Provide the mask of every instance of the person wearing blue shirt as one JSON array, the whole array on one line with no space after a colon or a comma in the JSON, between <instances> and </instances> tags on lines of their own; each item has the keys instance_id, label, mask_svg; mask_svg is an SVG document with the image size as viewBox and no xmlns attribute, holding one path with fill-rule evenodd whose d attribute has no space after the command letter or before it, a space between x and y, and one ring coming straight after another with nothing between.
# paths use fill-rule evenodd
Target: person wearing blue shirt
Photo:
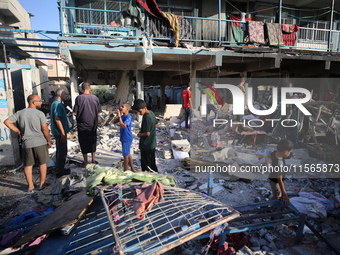
<instances>
[{"instance_id":1,"label":"person wearing blue shirt","mask_svg":"<svg viewBox=\"0 0 340 255\"><path fill-rule=\"evenodd\" d=\"M63 103L66 99L66 92L62 89L58 89L56 92L56 100L52 103L50 117L51 115L51 132L54 136L56 140L56 162L57 176L58 178L64 175L70 173L64 168L67 154L67 134L70 130L65 109Z\"/></svg>"},{"instance_id":2,"label":"person wearing blue shirt","mask_svg":"<svg viewBox=\"0 0 340 255\"><path fill-rule=\"evenodd\" d=\"M128 167L129 164L131 168L131 171L135 172L134 168L132 155L130 153L131 146L133 138L133 135L131 130L132 118L129 112L131 108L131 105L127 103L123 103L122 106L117 109L117 114L113 121L113 123L119 123L120 125L120 140L122 144L122 148L124 160L124 171L127 171Z\"/></svg>"}]
</instances>

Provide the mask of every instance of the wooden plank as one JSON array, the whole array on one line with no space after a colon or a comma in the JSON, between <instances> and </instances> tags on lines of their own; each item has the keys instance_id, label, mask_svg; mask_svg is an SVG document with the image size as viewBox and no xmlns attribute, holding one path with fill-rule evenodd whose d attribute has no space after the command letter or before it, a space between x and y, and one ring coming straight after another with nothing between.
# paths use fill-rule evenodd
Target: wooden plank
<instances>
[{"instance_id":1,"label":"wooden plank","mask_svg":"<svg viewBox=\"0 0 340 255\"><path fill-rule=\"evenodd\" d=\"M90 204L92 203L94 197L88 197L85 190L72 196L69 200L65 202L50 214L30 231L26 234L16 243L15 243L14 247L19 247L24 244L31 241L35 240L36 238L45 234L48 234L67 225L71 224L76 223L85 212Z\"/></svg>"}]
</instances>

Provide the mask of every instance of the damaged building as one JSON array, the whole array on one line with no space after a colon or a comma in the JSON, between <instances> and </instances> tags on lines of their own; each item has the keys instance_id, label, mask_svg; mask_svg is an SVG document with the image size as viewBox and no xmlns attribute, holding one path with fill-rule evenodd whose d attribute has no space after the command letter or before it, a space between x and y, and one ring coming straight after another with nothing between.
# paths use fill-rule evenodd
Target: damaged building
<instances>
[{"instance_id":1,"label":"damaged building","mask_svg":"<svg viewBox=\"0 0 340 255\"><path fill-rule=\"evenodd\" d=\"M59 59L42 62L45 56L30 56L28 48L16 65L3 57L2 74L5 86L0 90L0 122L1 166L6 166L0 174L0 252L47 254L206 254L264 255L269 254L340 254L339 140L340 136L339 106L340 98L340 3L326 0L280 1L134 0L60 0L58 4L60 16ZM24 176L20 167L14 167L20 160L16 138L4 137L3 132L10 132L3 124L3 120L20 109L16 105L16 91L10 87L18 77L14 75L17 65L24 78L33 68L33 61L38 68L51 71L52 66L58 70L49 77L59 81L40 88L24 80L25 95L35 92L44 97L57 87L67 88L70 96L69 119L72 125L68 137L68 154L65 166L71 173L56 179L55 172L55 141L49 151L51 160L48 164L47 187L29 194L20 190L24 183ZM140 172L141 163L138 134L141 128L140 118L135 111L131 111L132 119L131 130L133 137L131 152L136 172L123 171L122 148L120 141L120 126L112 122L116 109L124 102L134 103L135 99L144 99L160 121L156 131L156 164L159 172ZM89 164L84 168L72 109L83 82L88 82L102 103L97 136L96 164ZM281 168L285 173L285 186L290 205L281 199L270 200L274 194L268 181L270 168L274 166L269 155L277 150L277 144L285 138L293 141L294 146ZM187 84L191 84L193 111L189 130L185 128L181 94ZM218 117L212 112L205 113L209 95L218 107ZM25 28L9 22L9 33L25 33ZM34 167L33 174L36 183L39 173ZM17 40L13 45L23 51ZM31 61L29 68L24 61Z\"/></svg>"}]
</instances>

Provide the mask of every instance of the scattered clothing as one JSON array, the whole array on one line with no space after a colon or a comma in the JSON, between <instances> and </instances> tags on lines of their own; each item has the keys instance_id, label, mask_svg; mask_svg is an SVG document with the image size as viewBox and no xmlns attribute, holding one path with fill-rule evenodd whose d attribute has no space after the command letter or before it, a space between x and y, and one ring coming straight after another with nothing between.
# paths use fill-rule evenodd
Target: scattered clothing
<instances>
[{"instance_id":1,"label":"scattered clothing","mask_svg":"<svg viewBox=\"0 0 340 255\"><path fill-rule=\"evenodd\" d=\"M163 186L160 182L156 181L151 185L146 184L148 183L143 183L143 184L136 187L135 190L134 198L133 202L133 206L135 214L138 219L142 220L145 218L144 214L149 211L159 202L165 201L164 200L163 195L164 191L164 187Z\"/></svg>"},{"instance_id":2,"label":"scattered clothing","mask_svg":"<svg viewBox=\"0 0 340 255\"><path fill-rule=\"evenodd\" d=\"M4 248L12 247L16 242L20 240L20 239L24 234L24 230L20 230L16 231L4 234L0 243L0 245Z\"/></svg>"},{"instance_id":3,"label":"scattered clothing","mask_svg":"<svg viewBox=\"0 0 340 255\"><path fill-rule=\"evenodd\" d=\"M44 214L48 214L54 210L53 208L45 208L44 210L37 212L39 211L30 211L19 216L10 222L7 226L8 227L21 224L22 223L26 221L40 216Z\"/></svg>"},{"instance_id":4,"label":"scattered clothing","mask_svg":"<svg viewBox=\"0 0 340 255\"><path fill-rule=\"evenodd\" d=\"M119 192L118 194L119 188L120 190L122 186L121 184L117 184L113 189L112 191L113 193L110 198L109 210L110 210L112 217L115 223L115 224L119 224L121 221L120 217L118 213L117 207L121 200L119 198Z\"/></svg>"}]
</instances>

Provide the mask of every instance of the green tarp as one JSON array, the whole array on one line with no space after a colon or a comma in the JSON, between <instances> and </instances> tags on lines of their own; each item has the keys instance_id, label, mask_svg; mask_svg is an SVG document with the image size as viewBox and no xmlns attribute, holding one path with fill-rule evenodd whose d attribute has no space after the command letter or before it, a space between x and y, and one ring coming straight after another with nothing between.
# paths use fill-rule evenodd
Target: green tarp
<instances>
[{"instance_id":1,"label":"green tarp","mask_svg":"<svg viewBox=\"0 0 340 255\"><path fill-rule=\"evenodd\" d=\"M124 183L140 181L140 182L153 183L154 181L158 181L166 186L176 186L176 182L173 176L146 172L137 172L135 173L131 171L123 171L116 168L110 167L104 167L97 165L93 164L89 164L86 168L87 172L87 195L92 196L94 195L95 187L99 185L113 185L119 183Z\"/></svg>"}]
</instances>

